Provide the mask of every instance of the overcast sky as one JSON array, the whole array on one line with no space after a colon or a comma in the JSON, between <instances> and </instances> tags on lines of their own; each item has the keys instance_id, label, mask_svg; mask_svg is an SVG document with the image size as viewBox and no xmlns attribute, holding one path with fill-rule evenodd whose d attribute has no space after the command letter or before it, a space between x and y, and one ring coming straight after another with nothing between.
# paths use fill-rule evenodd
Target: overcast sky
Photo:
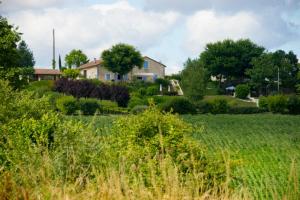
<instances>
[{"instance_id":1,"label":"overcast sky","mask_svg":"<svg viewBox=\"0 0 300 200\"><path fill-rule=\"evenodd\" d=\"M2 0L0 7L0 14L8 18L9 22L18 26L23 38L32 50L36 61L36 67L50 68L52 56L52 28L56 29L56 58L60 54L62 58L72 49L82 49L90 59L99 58L102 51L112 45L120 42L132 44L145 55L149 56L167 65L167 73L171 74L181 70L184 62L188 57L195 58L203 51L205 44L228 38L235 39L248 38L272 51L277 49L292 50L300 57L300 0Z\"/></svg>"}]
</instances>

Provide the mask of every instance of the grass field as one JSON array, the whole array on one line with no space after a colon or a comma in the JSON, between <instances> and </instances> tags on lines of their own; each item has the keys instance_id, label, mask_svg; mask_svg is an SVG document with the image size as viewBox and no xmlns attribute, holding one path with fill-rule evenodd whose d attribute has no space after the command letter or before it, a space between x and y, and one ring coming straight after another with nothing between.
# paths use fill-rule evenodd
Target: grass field
<instances>
[{"instance_id":1,"label":"grass field","mask_svg":"<svg viewBox=\"0 0 300 200\"><path fill-rule=\"evenodd\" d=\"M183 116L183 119L196 126L204 126L204 133L200 134L194 134L194 138L206 144L209 152L211 156L222 155L230 156L230 160L236 161L238 165L234 172L236 179L233 184L237 187L241 187L246 186L251 194L257 199L281 199L283 194L293 193L296 200L300 193L300 176L298 175L300 171L300 116L277 115L267 114L261 114L259 115L192 115ZM95 127L105 130L109 128L113 120L116 116L100 116L95 118L89 117L74 117L87 122L94 120Z\"/></svg>"}]
</instances>

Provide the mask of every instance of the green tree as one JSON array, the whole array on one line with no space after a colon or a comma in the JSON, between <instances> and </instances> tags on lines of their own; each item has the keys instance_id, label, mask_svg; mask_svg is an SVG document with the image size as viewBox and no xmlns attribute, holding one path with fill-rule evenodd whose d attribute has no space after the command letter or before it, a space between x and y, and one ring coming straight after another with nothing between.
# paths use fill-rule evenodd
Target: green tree
<instances>
[{"instance_id":1,"label":"green tree","mask_svg":"<svg viewBox=\"0 0 300 200\"><path fill-rule=\"evenodd\" d=\"M256 57L258 57L266 50L262 47L257 45L248 39L243 39L235 41L227 39L227 40L207 44L204 52L202 52L200 56L200 60L205 68L207 68L210 76L215 76L219 79L220 83L223 78L230 79L234 78L237 79L244 79L246 76L245 71L252 67L251 60Z\"/></svg>"},{"instance_id":2,"label":"green tree","mask_svg":"<svg viewBox=\"0 0 300 200\"><path fill-rule=\"evenodd\" d=\"M0 66L4 69L12 68L17 66L18 62L18 55L17 44L20 40L20 34L14 26L9 24L6 18L1 17L0 15Z\"/></svg>"},{"instance_id":3,"label":"green tree","mask_svg":"<svg viewBox=\"0 0 300 200\"><path fill-rule=\"evenodd\" d=\"M8 23L7 19L0 16L0 79L8 80L11 86L16 89L24 87L28 82L28 77L32 75L34 71L32 67L34 63L27 63L28 59L27 55L31 53L27 46L25 42L21 42L18 47L17 43L21 40L20 33L18 33L16 28Z\"/></svg>"},{"instance_id":4,"label":"green tree","mask_svg":"<svg viewBox=\"0 0 300 200\"><path fill-rule=\"evenodd\" d=\"M61 56L59 54L59 69L61 72L62 69Z\"/></svg>"},{"instance_id":5,"label":"green tree","mask_svg":"<svg viewBox=\"0 0 300 200\"><path fill-rule=\"evenodd\" d=\"M124 75L130 72L135 66L139 68L141 68L143 64L144 60L140 52L130 45L121 43L116 45L115 45L110 49L103 51L101 57L103 61L103 66L109 70L120 75Z\"/></svg>"},{"instance_id":6,"label":"green tree","mask_svg":"<svg viewBox=\"0 0 300 200\"><path fill-rule=\"evenodd\" d=\"M207 80L206 70L197 58L194 60L188 59L184 65L184 69L181 73L181 84L183 89L184 95L191 99L193 101L197 101L203 98L205 92Z\"/></svg>"},{"instance_id":7,"label":"green tree","mask_svg":"<svg viewBox=\"0 0 300 200\"><path fill-rule=\"evenodd\" d=\"M19 67L33 67L35 64L35 62L32 51L30 50L24 40L23 40L19 43L18 47L17 52L19 56L19 61L17 65Z\"/></svg>"},{"instance_id":8,"label":"green tree","mask_svg":"<svg viewBox=\"0 0 300 200\"><path fill-rule=\"evenodd\" d=\"M62 76L66 78L75 79L78 77L79 77L80 73L81 72L77 69L65 69L64 71L63 69L63 73Z\"/></svg>"},{"instance_id":9,"label":"green tree","mask_svg":"<svg viewBox=\"0 0 300 200\"><path fill-rule=\"evenodd\" d=\"M70 68L75 67L79 67L79 66L88 62L89 62L89 61L86 55L80 50L73 49L70 53L65 56L65 62L69 69Z\"/></svg>"},{"instance_id":10,"label":"green tree","mask_svg":"<svg viewBox=\"0 0 300 200\"><path fill-rule=\"evenodd\" d=\"M278 71L279 73L280 83L281 87L290 87L290 82L293 78L292 71L294 70L293 65L283 50L279 50L273 53L263 53L259 58L254 58L252 62L253 66L253 69L248 69L246 73L250 76L250 81L252 85L256 88L262 93L270 88L277 86L278 76Z\"/></svg>"}]
</instances>

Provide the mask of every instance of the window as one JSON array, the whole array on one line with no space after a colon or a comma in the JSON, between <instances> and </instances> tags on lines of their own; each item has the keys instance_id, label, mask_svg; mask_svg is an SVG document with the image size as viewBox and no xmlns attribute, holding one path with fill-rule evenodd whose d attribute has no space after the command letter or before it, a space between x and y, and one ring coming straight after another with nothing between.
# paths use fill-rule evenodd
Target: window
<instances>
[{"instance_id":1,"label":"window","mask_svg":"<svg viewBox=\"0 0 300 200\"><path fill-rule=\"evenodd\" d=\"M110 74L108 73L106 74L105 75L105 80L110 80L111 78L110 79Z\"/></svg>"},{"instance_id":2,"label":"window","mask_svg":"<svg viewBox=\"0 0 300 200\"><path fill-rule=\"evenodd\" d=\"M158 77L157 74L154 74L153 77L154 82L157 78Z\"/></svg>"},{"instance_id":3,"label":"window","mask_svg":"<svg viewBox=\"0 0 300 200\"><path fill-rule=\"evenodd\" d=\"M148 61L144 61L144 69L148 69L148 65L149 65Z\"/></svg>"},{"instance_id":4,"label":"window","mask_svg":"<svg viewBox=\"0 0 300 200\"><path fill-rule=\"evenodd\" d=\"M84 75L84 78L87 78L87 70L85 70L83 71Z\"/></svg>"},{"instance_id":5,"label":"window","mask_svg":"<svg viewBox=\"0 0 300 200\"><path fill-rule=\"evenodd\" d=\"M142 79L143 81L147 81L147 76L143 76Z\"/></svg>"}]
</instances>

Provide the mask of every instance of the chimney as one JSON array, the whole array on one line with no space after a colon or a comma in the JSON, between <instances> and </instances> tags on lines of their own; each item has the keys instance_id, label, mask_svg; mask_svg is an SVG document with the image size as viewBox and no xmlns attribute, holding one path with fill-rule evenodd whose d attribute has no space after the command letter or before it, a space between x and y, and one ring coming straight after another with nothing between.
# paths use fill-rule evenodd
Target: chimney
<instances>
[{"instance_id":1,"label":"chimney","mask_svg":"<svg viewBox=\"0 0 300 200\"><path fill-rule=\"evenodd\" d=\"M94 58L94 62L96 63L96 58Z\"/></svg>"}]
</instances>

